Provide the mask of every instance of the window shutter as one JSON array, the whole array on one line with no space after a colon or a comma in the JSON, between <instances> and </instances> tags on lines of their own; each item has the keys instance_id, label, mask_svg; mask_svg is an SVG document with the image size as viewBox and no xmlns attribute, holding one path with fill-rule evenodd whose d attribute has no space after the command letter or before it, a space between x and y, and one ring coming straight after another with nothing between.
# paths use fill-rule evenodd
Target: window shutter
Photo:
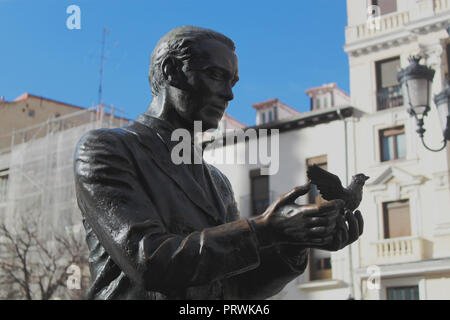
<instances>
[{"instance_id":1,"label":"window shutter","mask_svg":"<svg viewBox=\"0 0 450 320\"><path fill-rule=\"evenodd\" d=\"M411 236L411 228L410 209L408 200L404 201L392 202L384 204L384 218L385 238L393 238Z\"/></svg>"}]
</instances>

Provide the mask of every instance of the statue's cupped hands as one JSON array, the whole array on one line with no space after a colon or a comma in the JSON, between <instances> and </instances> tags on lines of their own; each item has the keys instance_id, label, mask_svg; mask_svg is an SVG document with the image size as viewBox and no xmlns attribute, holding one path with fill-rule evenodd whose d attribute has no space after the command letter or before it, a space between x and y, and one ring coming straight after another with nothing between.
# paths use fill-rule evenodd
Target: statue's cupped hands
<instances>
[{"instance_id":1,"label":"statue's cupped hands","mask_svg":"<svg viewBox=\"0 0 450 320\"><path fill-rule=\"evenodd\" d=\"M253 218L252 222L255 227L260 244L267 246L278 244L295 244L311 248L315 248L332 251L338 250L357 240L362 233L363 229L363 221L361 213L357 210L354 214L350 212L344 212L344 202L341 200L335 200L319 204L301 205L296 204L295 201L300 196L307 194L310 189L310 184L306 184L295 188L280 197L268 207L266 211L260 216Z\"/></svg>"}]
</instances>

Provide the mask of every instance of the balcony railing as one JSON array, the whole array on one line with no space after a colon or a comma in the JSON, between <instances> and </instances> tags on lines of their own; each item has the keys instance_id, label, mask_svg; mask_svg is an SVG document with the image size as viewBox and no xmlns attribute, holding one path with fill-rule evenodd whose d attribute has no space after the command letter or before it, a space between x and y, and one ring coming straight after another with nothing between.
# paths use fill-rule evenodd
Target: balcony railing
<instances>
[{"instance_id":1,"label":"balcony railing","mask_svg":"<svg viewBox=\"0 0 450 320\"><path fill-rule=\"evenodd\" d=\"M349 43L360 40L364 39L369 38L393 31L409 23L410 19L409 16L409 12L401 12L399 13L395 13L382 16L376 19L370 23L369 22L354 26L350 26L346 28L346 42Z\"/></svg>"},{"instance_id":2,"label":"balcony railing","mask_svg":"<svg viewBox=\"0 0 450 320\"><path fill-rule=\"evenodd\" d=\"M404 101L403 102L403 97L401 87L400 85L396 85L390 87L379 89L377 93L377 110L381 110L402 106Z\"/></svg>"},{"instance_id":3,"label":"balcony railing","mask_svg":"<svg viewBox=\"0 0 450 320\"><path fill-rule=\"evenodd\" d=\"M399 263L423 260L427 257L426 247L424 239L417 237L402 237L400 238L386 239L376 242L372 244L376 250L375 264L386 264Z\"/></svg>"}]
</instances>

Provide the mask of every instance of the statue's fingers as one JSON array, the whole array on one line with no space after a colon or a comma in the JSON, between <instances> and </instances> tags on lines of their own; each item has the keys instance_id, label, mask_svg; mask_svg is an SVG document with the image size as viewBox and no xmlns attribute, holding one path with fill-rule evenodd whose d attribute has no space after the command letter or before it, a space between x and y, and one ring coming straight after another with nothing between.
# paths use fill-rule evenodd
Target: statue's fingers
<instances>
[{"instance_id":1,"label":"statue's fingers","mask_svg":"<svg viewBox=\"0 0 450 320\"><path fill-rule=\"evenodd\" d=\"M326 236L333 232L334 228L335 227L327 226L318 226L320 227L315 227L311 228L307 231L307 235L311 237Z\"/></svg>"},{"instance_id":2,"label":"statue's fingers","mask_svg":"<svg viewBox=\"0 0 450 320\"><path fill-rule=\"evenodd\" d=\"M314 216L313 217L305 218L305 224L307 227L318 226L327 226L331 225L335 226L336 224L337 215L333 215L333 216L322 217L318 217Z\"/></svg>"},{"instance_id":3,"label":"statue's fingers","mask_svg":"<svg viewBox=\"0 0 450 320\"><path fill-rule=\"evenodd\" d=\"M322 203L318 205L309 205L302 208L302 212L307 216L325 216L329 217L337 215L345 204L344 201L340 200L333 200L328 202Z\"/></svg>"},{"instance_id":4,"label":"statue's fingers","mask_svg":"<svg viewBox=\"0 0 450 320\"><path fill-rule=\"evenodd\" d=\"M338 239L340 242L340 247L343 247L347 245L349 241L349 230L344 216L343 215L339 215L337 218L337 224L338 236L339 234Z\"/></svg>"},{"instance_id":5,"label":"statue's fingers","mask_svg":"<svg viewBox=\"0 0 450 320\"><path fill-rule=\"evenodd\" d=\"M327 214L337 214L341 209L344 205L344 201L340 200L333 200L324 203L318 204L314 204L302 206L301 210L304 215L309 217L316 216L330 216Z\"/></svg>"},{"instance_id":6,"label":"statue's fingers","mask_svg":"<svg viewBox=\"0 0 450 320\"><path fill-rule=\"evenodd\" d=\"M318 227L315 227L307 229L300 229L292 227L289 227L284 230L285 235L292 239L296 239L297 241L308 242L312 239L322 239L325 237L331 236L335 229L330 226L322 226Z\"/></svg>"},{"instance_id":7,"label":"statue's fingers","mask_svg":"<svg viewBox=\"0 0 450 320\"><path fill-rule=\"evenodd\" d=\"M350 244L357 240L359 237L359 228L357 219L354 214L350 211L346 211L346 213L345 217L348 224L349 236L348 243Z\"/></svg>"},{"instance_id":8,"label":"statue's fingers","mask_svg":"<svg viewBox=\"0 0 450 320\"><path fill-rule=\"evenodd\" d=\"M310 247L314 247L319 249L324 246L328 244L333 241L333 237L332 235L328 235L330 236L322 237L312 238L307 241L306 245Z\"/></svg>"},{"instance_id":9,"label":"statue's fingers","mask_svg":"<svg viewBox=\"0 0 450 320\"><path fill-rule=\"evenodd\" d=\"M358 224L359 232L359 236L361 236L363 232L364 226L364 221L361 212L358 210L356 210L354 214L355 218L356 217Z\"/></svg>"}]
</instances>

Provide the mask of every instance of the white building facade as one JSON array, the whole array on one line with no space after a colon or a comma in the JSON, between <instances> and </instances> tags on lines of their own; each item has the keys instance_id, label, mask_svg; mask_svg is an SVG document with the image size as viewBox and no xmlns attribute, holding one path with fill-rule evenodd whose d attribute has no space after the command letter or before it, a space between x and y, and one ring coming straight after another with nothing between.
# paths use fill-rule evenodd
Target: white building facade
<instances>
[{"instance_id":1,"label":"white building facade","mask_svg":"<svg viewBox=\"0 0 450 320\"><path fill-rule=\"evenodd\" d=\"M450 20L450 0L407 0L371 1L347 0L348 21L345 50L349 56L351 104L362 111L362 115L355 123L355 143L356 155L350 165L350 172L361 171L370 176L360 208L364 215L366 227L364 235L353 252L355 297L362 299L450 299L450 294L447 289L450 284L450 199L449 174L450 148L436 153L424 149L416 130L416 121L407 114L402 92L396 78L398 69L408 66L408 56L420 54L424 58L421 62L436 70L432 88L433 95L441 92L449 67L449 37L444 27ZM425 142L437 149L443 139L436 110L432 102L431 111L425 121Z\"/></svg>"},{"instance_id":2,"label":"white building facade","mask_svg":"<svg viewBox=\"0 0 450 320\"><path fill-rule=\"evenodd\" d=\"M280 162L277 174L262 176L260 170L269 164L263 162L240 164L216 164L230 179L243 218L262 212L266 205L295 186L307 183L306 170L308 165L316 163L339 176L343 182L348 184L352 175L361 172L371 177L367 182L360 208L365 220L365 230L359 241L341 251L330 253L315 250L311 253L308 269L274 298L281 299L437 299L449 299L450 273L450 147L436 153L425 149L416 130L416 122L408 114L396 75L398 70L408 66L408 56L420 54L425 58L421 61L435 70L432 93L436 94L442 90L445 78L449 71L449 37L444 27L450 20L450 0L347 0L348 21L345 50L349 56L350 76L350 98L332 84L306 90L311 99L311 111L267 122L267 111L281 103L276 99L254 105L257 112L257 125L248 129L278 129L279 158L270 160ZM442 134L437 113L432 102L432 109L425 121L425 141L434 148L440 147ZM252 140L251 136L247 142L229 143L221 149L226 154L247 154ZM301 203L322 201L314 193L300 200ZM220 157L221 153L206 150L205 157Z\"/></svg>"}]
</instances>

